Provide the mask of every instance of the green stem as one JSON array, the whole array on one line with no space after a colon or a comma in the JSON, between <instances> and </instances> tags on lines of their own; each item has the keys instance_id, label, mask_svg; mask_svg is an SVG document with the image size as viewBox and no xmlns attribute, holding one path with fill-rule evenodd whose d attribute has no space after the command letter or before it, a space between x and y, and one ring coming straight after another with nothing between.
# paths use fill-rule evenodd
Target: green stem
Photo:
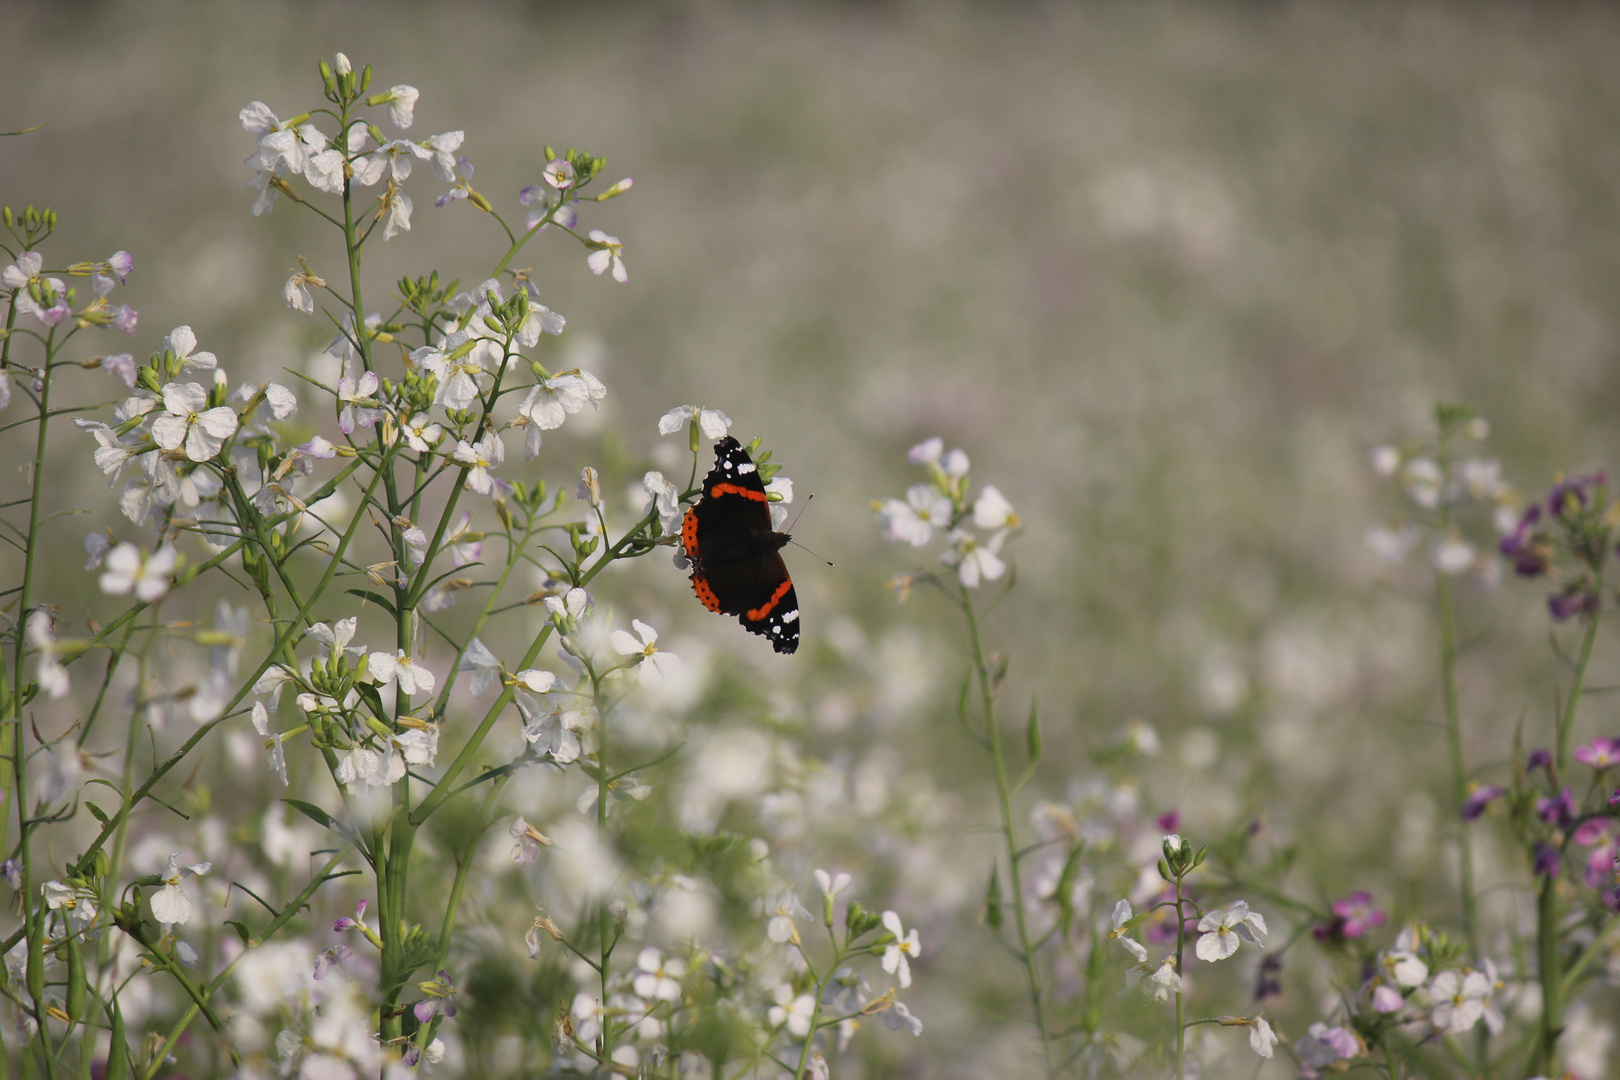
<instances>
[{"instance_id":1,"label":"green stem","mask_svg":"<svg viewBox=\"0 0 1620 1080\"><path fill-rule=\"evenodd\" d=\"M1451 578L1442 571L1437 571L1437 600L1441 658L1442 690L1452 783L1451 812L1459 815L1467 797L1467 773L1463 751L1456 666L1455 621ZM1473 957L1479 956L1476 899L1474 888L1470 831L1463 822L1458 828L1459 866L1462 923ZM1442 529L1446 527L1447 512L1443 510L1441 515Z\"/></svg>"},{"instance_id":2,"label":"green stem","mask_svg":"<svg viewBox=\"0 0 1620 1080\"><path fill-rule=\"evenodd\" d=\"M1182 1080L1186 1076L1185 1063L1185 996L1179 984L1175 994L1176 1024L1176 1067L1175 1080ZM1178 873L1175 884L1176 894L1174 911L1177 924L1176 953L1176 972L1178 980L1182 977L1184 956L1186 920L1183 915L1182 907L1183 899L1181 878Z\"/></svg>"},{"instance_id":3,"label":"green stem","mask_svg":"<svg viewBox=\"0 0 1620 1080\"><path fill-rule=\"evenodd\" d=\"M1008 861L1009 880L1019 944L1019 957L1023 965L1037 1029L1040 1037L1046 1074L1049 1078L1057 1074L1039 974L1028 928L1020 864L1021 854L1016 838L1011 803L1011 791L988 662L983 649L978 620L970 592L965 586L959 586L960 602L968 623L973 659L981 689L981 701L996 781L1001 830Z\"/></svg>"}]
</instances>

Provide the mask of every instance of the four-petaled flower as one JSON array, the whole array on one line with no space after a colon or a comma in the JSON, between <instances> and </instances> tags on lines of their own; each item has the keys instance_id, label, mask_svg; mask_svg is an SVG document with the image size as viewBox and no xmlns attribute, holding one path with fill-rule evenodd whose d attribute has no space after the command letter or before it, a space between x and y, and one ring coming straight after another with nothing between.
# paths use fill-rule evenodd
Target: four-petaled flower
<instances>
[{"instance_id":1,"label":"four-petaled flower","mask_svg":"<svg viewBox=\"0 0 1620 1080\"><path fill-rule=\"evenodd\" d=\"M208 874L212 863L207 861L185 867L179 865L180 852L171 852L166 866L161 875L163 886L150 897L150 906L154 917L163 925L166 933L169 926L186 923L192 915L192 903L179 885L185 876Z\"/></svg>"},{"instance_id":2,"label":"four-petaled flower","mask_svg":"<svg viewBox=\"0 0 1620 1080\"><path fill-rule=\"evenodd\" d=\"M165 413L152 421L152 437L163 450L175 451L184 444L186 456L193 461L208 461L218 455L225 440L235 433L238 427L237 413L227 406L207 407L208 392L198 383L169 383L163 387L162 397Z\"/></svg>"},{"instance_id":3,"label":"four-petaled flower","mask_svg":"<svg viewBox=\"0 0 1620 1080\"><path fill-rule=\"evenodd\" d=\"M615 652L623 656L641 656L635 663L639 680L643 686L659 685L665 678L673 675L681 665L680 659L673 654L658 650L656 643L658 635L654 628L638 620L632 620L632 626L640 637L640 642L623 630L615 630L610 637L610 644Z\"/></svg>"},{"instance_id":4,"label":"four-petaled flower","mask_svg":"<svg viewBox=\"0 0 1620 1080\"><path fill-rule=\"evenodd\" d=\"M665 959L658 949L649 946L640 951L637 961L637 967L632 986L636 995L646 1000L660 1000L673 1003L681 999L682 989L679 980L686 975L686 963L678 958Z\"/></svg>"},{"instance_id":5,"label":"four-petaled flower","mask_svg":"<svg viewBox=\"0 0 1620 1080\"><path fill-rule=\"evenodd\" d=\"M921 547L930 542L936 530L948 527L952 513L952 501L931 485L919 484L908 488L906 500L890 499L874 505L885 539L892 542L903 541L914 547Z\"/></svg>"},{"instance_id":6,"label":"four-petaled flower","mask_svg":"<svg viewBox=\"0 0 1620 1080\"><path fill-rule=\"evenodd\" d=\"M776 1002L768 1011L768 1022L773 1027L785 1027L792 1036L802 1038L808 1034L814 1012L815 998L808 994L795 995L790 985L780 984L773 995Z\"/></svg>"},{"instance_id":7,"label":"four-petaled flower","mask_svg":"<svg viewBox=\"0 0 1620 1080\"><path fill-rule=\"evenodd\" d=\"M1196 928L1202 933L1195 947L1196 956L1208 962L1214 962L1231 956L1239 947L1241 937L1263 948L1262 938L1268 933L1264 918L1259 913L1250 911L1246 902L1239 899L1226 909L1207 912L1201 919Z\"/></svg>"},{"instance_id":8,"label":"four-petaled flower","mask_svg":"<svg viewBox=\"0 0 1620 1080\"><path fill-rule=\"evenodd\" d=\"M402 649L391 655L386 652L372 652L369 657L368 672L376 685L385 685L389 682L397 679L400 690L409 696L419 693L432 693L436 685L436 680L431 670L419 664Z\"/></svg>"},{"instance_id":9,"label":"four-petaled flower","mask_svg":"<svg viewBox=\"0 0 1620 1080\"><path fill-rule=\"evenodd\" d=\"M346 435L352 434L356 427L367 428L374 426L382 412L375 397L381 383L375 372L365 371L358 380L347 375L339 380L338 397L341 408L339 416L339 429Z\"/></svg>"},{"instance_id":10,"label":"four-petaled flower","mask_svg":"<svg viewBox=\"0 0 1620 1080\"><path fill-rule=\"evenodd\" d=\"M998 580L1006 571L1006 564L998 555L1006 535L1006 531L996 533L987 541L982 541L966 529L953 529L950 534L951 547L942 554L940 562L957 568L959 580L966 588L977 588L981 581Z\"/></svg>"},{"instance_id":11,"label":"four-petaled flower","mask_svg":"<svg viewBox=\"0 0 1620 1080\"><path fill-rule=\"evenodd\" d=\"M918 930L914 927L907 935L903 930L898 913L887 909L882 916L882 924L897 939L886 946L881 963L883 970L896 975L901 988L907 988L912 984L908 958L914 958L920 955L920 944Z\"/></svg>"},{"instance_id":12,"label":"four-petaled flower","mask_svg":"<svg viewBox=\"0 0 1620 1080\"><path fill-rule=\"evenodd\" d=\"M1484 1016L1487 1000L1493 989L1492 981L1485 973L1478 971L1461 972L1449 969L1436 975L1429 988L1429 997L1434 1002L1431 1018L1436 1030L1454 1034L1469 1030Z\"/></svg>"},{"instance_id":13,"label":"four-petaled flower","mask_svg":"<svg viewBox=\"0 0 1620 1080\"><path fill-rule=\"evenodd\" d=\"M497 482L490 475L488 470L498 467L504 462L504 446L498 434L491 432L477 443L471 445L464 440L459 440L453 454L454 460L470 467L467 474L466 485L470 490L482 495L489 495Z\"/></svg>"},{"instance_id":14,"label":"four-petaled flower","mask_svg":"<svg viewBox=\"0 0 1620 1080\"><path fill-rule=\"evenodd\" d=\"M70 681L67 671L58 658L58 650L51 617L46 611L36 610L29 616L26 626L27 642L38 652L38 665L36 677L40 690L54 700L59 700L67 695L70 689Z\"/></svg>"},{"instance_id":15,"label":"four-petaled flower","mask_svg":"<svg viewBox=\"0 0 1620 1080\"><path fill-rule=\"evenodd\" d=\"M104 569L100 579L100 587L107 595L127 595L133 591L138 600L147 603L155 602L167 592L178 561L178 552L170 544L163 544L147 557L132 543L119 543L107 553L102 565Z\"/></svg>"},{"instance_id":16,"label":"four-petaled flower","mask_svg":"<svg viewBox=\"0 0 1620 1080\"><path fill-rule=\"evenodd\" d=\"M413 1012L419 1023L427 1024L440 1012L446 1017L454 1017L458 1011L454 998L456 991L449 972L440 968L436 978L419 983L418 987L427 997L417 1003L413 1008Z\"/></svg>"},{"instance_id":17,"label":"four-petaled flower","mask_svg":"<svg viewBox=\"0 0 1620 1080\"><path fill-rule=\"evenodd\" d=\"M620 283L627 283L627 272L622 261L623 246L617 237L611 236L598 229L594 229L589 232L590 245L593 249L587 259L588 266L594 274L599 276L611 268L613 278Z\"/></svg>"},{"instance_id":18,"label":"four-petaled flower","mask_svg":"<svg viewBox=\"0 0 1620 1080\"><path fill-rule=\"evenodd\" d=\"M517 841L512 852L513 861L520 865L527 865L534 862L538 859L544 848L552 845L552 840L528 822L520 815L509 828L509 834Z\"/></svg>"},{"instance_id":19,"label":"four-petaled flower","mask_svg":"<svg viewBox=\"0 0 1620 1080\"><path fill-rule=\"evenodd\" d=\"M682 405L670 410L659 419L658 430L661 435L673 434L695 421L704 438L714 441L726 435L732 422L723 412L695 405Z\"/></svg>"}]
</instances>

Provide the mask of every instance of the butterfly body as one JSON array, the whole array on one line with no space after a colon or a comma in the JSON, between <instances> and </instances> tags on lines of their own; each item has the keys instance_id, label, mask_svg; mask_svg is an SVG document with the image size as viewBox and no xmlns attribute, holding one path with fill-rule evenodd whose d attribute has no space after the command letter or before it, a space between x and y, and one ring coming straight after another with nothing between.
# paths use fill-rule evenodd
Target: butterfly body
<instances>
[{"instance_id":1,"label":"butterfly body","mask_svg":"<svg viewBox=\"0 0 1620 1080\"><path fill-rule=\"evenodd\" d=\"M796 593L780 550L792 538L773 529L767 495L756 466L737 440L728 436L716 443L716 462L703 484L701 500L686 511L682 526L682 546L692 568L691 579L696 596L710 611L737 616L745 629L766 637L778 653L793 654L799 642L799 617Z\"/></svg>"}]
</instances>

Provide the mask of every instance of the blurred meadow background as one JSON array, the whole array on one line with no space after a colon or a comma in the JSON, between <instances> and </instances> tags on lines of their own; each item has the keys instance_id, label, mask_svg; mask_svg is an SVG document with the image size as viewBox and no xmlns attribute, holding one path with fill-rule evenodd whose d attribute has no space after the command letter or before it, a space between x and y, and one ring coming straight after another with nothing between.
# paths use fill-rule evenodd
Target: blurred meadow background
<instances>
[{"instance_id":1,"label":"blurred meadow background","mask_svg":"<svg viewBox=\"0 0 1620 1080\"><path fill-rule=\"evenodd\" d=\"M414 134L462 128L477 188L508 211L545 165L542 143L590 149L636 186L589 221L624 240L627 285L589 274L577 246L549 243L525 253L546 303L570 320L563 342L610 387L603 410L548 436L545 459L506 471L570 489L581 464L602 467L620 517L639 511L644 470L686 471L655 420L681 402L724 409L743 441L759 434L810 504L794 535L836 566L790 547L805 643L788 659L694 604L684 575L655 557L603 584L621 617L651 621L708 686L692 716L683 819L757 831L791 867L850 870L871 908L895 907L922 927L924 950L908 1003L927 1026L920 1040L880 1031L863 1041L850 1075L1014 1076L1031 1067L1017 969L975 924L993 849L993 786L954 717L965 646L937 596L920 588L901 606L885 583L933 556L882 542L869 505L917 481L906 448L938 434L1013 502L1026 530L1007 550L1018 583L986 622L991 646L1010 657L1005 711L1017 720L1039 696L1047 756L1018 807L1126 797L1142 820L1178 809L1181 831L1201 842L1255 825L1272 846L1300 845L1289 890L1312 903L1367 888L1394 919L1454 911L1451 805L1427 553L1391 568L1367 549L1365 531L1405 511L1398 490L1369 467L1372 447L1432 437L1435 401L1466 403L1486 417L1504 480L1534 500L1556 473L1620 467L1620 328L1614 294L1620 275L1620 11L1606 4L1145 2L1132 4L790 3L10 4L0 11L0 129L44 128L0 143L0 202L54 206L63 217L54 247L87 258L126 248L137 260L125 300L140 310L139 358L171 327L188 322L234 378L313 370L331 327L288 311L279 292L298 254L335 271L331 239L287 201L253 219L239 108L257 99L286 116L309 98L316 61L338 51L422 92ZM1556 686L1541 591L1507 576L1498 589L1459 584L1463 731L1469 767L1500 770L1521 721L1527 745L1543 744ZM464 239L483 225L465 202L436 210L423 189L409 235L369 248L369 294L429 267L473 285L489 262ZM72 622L105 606L76 555L83 531L120 523L76 431L58 432L83 475L51 497L94 516L64 523L48 589ZM558 990L508 942L463 999L462 1038L503 1008L547 1031ZM260 843L270 788L232 789L231 769L260 768L245 719L196 775L239 846ZM1274 1016L1291 1037L1333 1000L1333 985L1292 960ZM1481 885L1529 880L1522 859L1481 832L1476 855ZM1531 918L1505 890L1485 899L1487 942ZM1138 720L1157 732L1126 780L1112 753ZM510 842L492 832L488 913L522 890L496 885ZM1586 1025L1584 1076L1612 1075L1601 1026ZM1576 741L1616 732L1609 698L1593 699ZM573 799L571 790L512 796L543 820ZM1225 1011L1242 1012L1255 957L1231 979ZM1614 644L1600 637L1593 685L1615 682ZM1253 1075L1250 1056L1212 1065L1206 1075ZM806 776L789 806L767 777ZM1121 892L1099 881L1090 911L1105 914Z\"/></svg>"}]
</instances>

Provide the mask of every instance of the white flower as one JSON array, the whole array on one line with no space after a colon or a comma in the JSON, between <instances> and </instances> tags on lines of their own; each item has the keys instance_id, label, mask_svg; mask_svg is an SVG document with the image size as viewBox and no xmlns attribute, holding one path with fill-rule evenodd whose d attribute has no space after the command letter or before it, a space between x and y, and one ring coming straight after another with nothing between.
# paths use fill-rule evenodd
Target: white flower
<instances>
[{"instance_id":1,"label":"white flower","mask_svg":"<svg viewBox=\"0 0 1620 1080\"><path fill-rule=\"evenodd\" d=\"M463 330L451 334L436 346L427 346L414 350L410 355L412 363L434 375L438 378L438 390L435 403L449 410L468 410L479 397L479 389L475 377L484 373L481 361L481 349L476 347L453 359L449 358L475 337L470 332Z\"/></svg>"},{"instance_id":2,"label":"white flower","mask_svg":"<svg viewBox=\"0 0 1620 1080\"><path fill-rule=\"evenodd\" d=\"M669 535L675 532L682 515L678 501L679 493L675 486L664 478L660 471L648 471L643 478L643 485L652 500L649 508L657 510L661 534Z\"/></svg>"},{"instance_id":3,"label":"white flower","mask_svg":"<svg viewBox=\"0 0 1620 1080\"><path fill-rule=\"evenodd\" d=\"M1130 951L1139 956L1137 965L1126 971L1126 987L1124 993L1128 993L1140 986L1152 995L1155 1001L1161 1003L1167 1000L1172 993L1181 993L1182 985L1180 976L1175 970L1175 959L1173 954L1166 955L1157 965L1146 963L1146 951L1137 943L1127 937L1119 940L1135 947Z\"/></svg>"},{"instance_id":4,"label":"white flower","mask_svg":"<svg viewBox=\"0 0 1620 1080\"><path fill-rule=\"evenodd\" d=\"M338 621L331 627L322 622L311 625L307 635L321 644L320 655L324 659L335 654L359 656L366 651L364 647L348 645L357 631L357 618L352 617Z\"/></svg>"},{"instance_id":5,"label":"white flower","mask_svg":"<svg viewBox=\"0 0 1620 1080\"><path fill-rule=\"evenodd\" d=\"M1267 1021L1263 1016L1256 1016L1253 1021L1249 1033L1249 1041L1252 1049L1261 1057L1265 1059L1272 1059L1278 1038Z\"/></svg>"},{"instance_id":6,"label":"white flower","mask_svg":"<svg viewBox=\"0 0 1620 1080\"><path fill-rule=\"evenodd\" d=\"M43 267L43 256L34 251L25 251L18 256L15 262L5 267L0 273L0 285L7 289L17 290L24 289L33 281L39 277Z\"/></svg>"},{"instance_id":7,"label":"white flower","mask_svg":"<svg viewBox=\"0 0 1620 1080\"><path fill-rule=\"evenodd\" d=\"M443 437L443 428L432 420L426 412L413 413L400 424L401 433L411 448L419 453L427 453L432 445L438 442Z\"/></svg>"},{"instance_id":8,"label":"white flower","mask_svg":"<svg viewBox=\"0 0 1620 1080\"><path fill-rule=\"evenodd\" d=\"M1443 538L1435 544L1431 558L1436 569L1448 576L1453 576L1470 568L1474 564L1475 552L1474 547L1453 533Z\"/></svg>"},{"instance_id":9,"label":"white flower","mask_svg":"<svg viewBox=\"0 0 1620 1080\"><path fill-rule=\"evenodd\" d=\"M369 657L368 672L376 685L384 685L397 678L400 691L408 695L434 692L436 681L432 671L416 662L402 649L392 656L386 652L372 652Z\"/></svg>"},{"instance_id":10,"label":"white flower","mask_svg":"<svg viewBox=\"0 0 1620 1080\"><path fill-rule=\"evenodd\" d=\"M107 595L127 595L133 591L137 598L144 603L153 603L167 593L178 559L178 553L170 544L164 544L147 557L133 543L121 543L108 552L104 561L104 571L100 579L100 587Z\"/></svg>"},{"instance_id":11,"label":"white flower","mask_svg":"<svg viewBox=\"0 0 1620 1080\"><path fill-rule=\"evenodd\" d=\"M882 1014L884 1025L891 1030L907 1029L915 1036L920 1036L923 1026L919 1018L912 1014L904 1003L897 1000L888 1008Z\"/></svg>"},{"instance_id":12,"label":"white flower","mask_svg":"<svg viewBox=\"0 0 1620 1080\"><path fill-rule=\"evenodd\" d=\"M812 873L818 887L824 895L830 898L835 897L844 891L852 882L851 874L839 872L835 877L830 877L826 871L821 869L816 869Z\"/></svg>"},{"instance_id":13,"label":"white flower","mask_svg":"<svg viewBox=\"0 0 1620 1080\"><path fill-rule=\"evenodd\" d=\"M171 852L165 869L161 876L165 884L149 898L153 916L163 925L165 934L170 926L187 923L192 913L192 903L179 885L184 876L207 874L211 868L211 862L204 862L181 868L178 862L180 852Z\"/></svg>"},{"instance_id":14,"label":"white flower","mask_svg":"<svg viewBox=\"0 0 1620 1080\"><path fill-rule=\"evenodd\" d=\"M337 780L346 786L352 794L358 791L362 783L372 786L390 786L404 777L407 763L391 744L381 753L361 745L355 745L341 761L335 775Z\"/></svg>"},{"instance_id":15,"label":"white flower","mask_svg":"<svg viewBox=\"0 0 1620 1080\"><path fill-rule=\"evenodd\" d=\"M397 128L402 130L410 128L414 118L414 107L419 97L419 90L409 85L402 84L391 87L386 98L377 104L387 103L391 123Z\"/></svg>"},{"instance_id":16,"label":"white flower","mask_svg":"<svg viewBox=\"0 0 1620 1080\"><path fill-rule=\"evenodd\" d=\"M67 695L70 689L70 681L66 670L59 660L51 617L46 611L36 610L28 618L26 629L27 642L38 651L38 666L36 676L40 690L54 700L59 700Z\"/></svg>"},{"instance_id":17,"label":"white flower","mask_svg":"<svg viewBox=\"0 0 1620 1080\"><path fill-rule=\"evenodd\" d=\"M576 622L586 613L590 606L589 594L582 588L575 587L569 589L564 597L547 596L543 602L555 620L572 620Z\"/></svg>"},{"instance_id":18,"label":"white flower","mask_svg":"<svg viewBox=\"0 0 1620 1080\"><path fill-rule=\"evenodd\" d=\"M671 653L660 651L656 648L657 631L650 626L634 619L631 624L641 638L640 642L623 630L615 630L610 637L610 644L614 651L623 656L641 656L636 664L641 685L647 687L660 684L665 677L673 675L681 664L679 658Z\"/></svg>"},{"instance_id":19,"label":"white flower","mask_svg":"<svg viewBox=\"0 0 1620 1080\"><path fill-rule=\"evenodd\" d=\"M874 507L885 538L891 542L904 541L914 547L921 547L930 542L936 529L946 528L949 524L953 509L951 501L932 485L918 484L908 488L905 502L892 498Z\"/></svg>"},{"instance_id":20,"label":"white flower","mask_svg":"<svg viewBox=\"0 0 1620 1080\"><path fill-rule=\"evenodd\" d=\"M957 448L944 453L942 440L935 436L913 447L908 452L908 460L915 464L927 465L952 480L959 479L969 471L969 460L965 452Z\"/></svg>"},{"instance_id":21,"label":"white flower","mask_svg":"<svg viewBox=\"0 0 1620 1080\"><path fill-rule=\"evenodd\" d=\"M381 384L376 372L366 371L357 380L347 375L339 380L338 397L341 408L339 419L339 429L346 435L352 434L356 426L367 428L374 426L381 413L375 396Z\"/></svg>"},{"instance_id":22,"label":"white flower","mask_svg":"<svg viewBox=\"0 0 1620 1080\"><path fill-rule=\"evenodd\" d=\"M184 444L186 456L195 462L207 461L218 455L225 439L237 432L238 419L234 410L225 406L206 408L209 393L197 383L169 383L163 387L163 402L166 412L152 422L152 436L161 448L172 451Z\"/></svg>"},{"instance_id":23,"label":"white flower","mask_svg":"<svg viewBox=\"0 0 1620 1080\"><path fill-rule=\"evenodd\" d=\"M678 958L665 959L657 948L647 947L638 954L637 969L633 982L633 990L638 997L649 1000L661 1000L673 1003L681 999L681 986L678 980L686 975L686 964Z\"/></svg>"},{"instance_id":24,"label":"white flower","mask_svg":"<svg viewBox=\"0 0 1620 1080\"><path fill-rule=\"evenodd\" d=\"M951 547L941 555L941 560L944 564L957 567L959 579L966 588L976 588L983 581L994 581L1005 573L1006 565L998 555L1007 531L997 532L985 543L967 530L958 528L950 532Z\"/></svg>"},{"instance_id":25,"label":"white flower","mask_svg":"<svg viewBox=\"0 0 1620 1080\"><path fill-rule=\"evenodd\" d=\"M1120 937L1125 931L1125 925L1135 916L1131 905L1127 899L1121 899L1116 904L1112 913L1112 924L1110 937Z\"/></svg>"},{"instance_id":26,"label":"white flower","mask_svg":"<svg viewBox=\"0 0 1620 1080\"><path fill-rule=\"evenodd\" d=\"M398 750L406 765L432 766L436 759L440 729L437 722L424 722L407 717L400 722L406 725L406 730L390 737L393 747Z\"/></svg>"},{"instance_id":27,"label":"white flower","mask_svg":"<svg viewBox=\"0 0 1620 1080\"><path fill-rule=\"evenodd\" d=\"M97 466L109 479L109 485L116 483L124 468L131 459L140 456L143 447L151 449L142 437L120 438L112 427L104 423L84 418L75 418L75 424L83 430L89 431L99 444L93 455Z\"/></svg>"},{"instance_id":28,"label":"white flower","mask_svg":"<svg viewBox=\"0 0 1620 1080\"><path fill-rule=\"evenodd\" d=\"M1021 522L1011 505L995 486L986 486L981 492L974 506L973 517L976 527L987 530L1010 528L1018 528Z\"/></svg>"},{"instance_id":29,"label":"white flower","mask_svg":"<svg viewBox=\"0 0 1620 1080\"><path fill-rule=\"evenodd\" d=\"M1395 446L1381 445L1372 449L1369 454L1370 463L1376 475L1380 477L1388 477L1394 474L1400 463L1401 453Z\"/></svg>"},{"instance_id":30,"label":"white flower","mask_svg":"<svg viewBox=\"0 0 1620 1080\"><path fill-rule=\"evenodd\" d=\"M179 362L178 375L184 375L194 372L217 370L217 357L211 351L195 351L197 340L195 333L189 325L182 325L175 328L161 341L165 349L174 352Z\"/></svg>"},{"instance_id":31,"label":"white flower","mask_svg":"<svg viewBox=\"0 0 1620 1080\"><path fill-rule=\"evenodd\" d=\"M1428 968L1425 962L1410 951L1398 948L1380 955L1379 960L1380 965L1388 977L1400 987L1415 987L1421 985L1428 977Z\"/></svg>"},{"instance_id":32,"label":"white flower","mask_svg":"<svg viewBox=\"0 0 1620 1080\"><path fill-rule=\"evenodd\" d=\"M773 1028L785 1025L790 1034L799 1038L805 1037L809 1032L812 1018L814 1014L815 999L809 994L794 995L791 985L783 984L777 987L773 997L777 1003L768 1010L768 1022Z\"/></svg>"},{"instance_id":33,"label":"white flower","mask_svg":"<svg viewBox=\"0 0 1620 1080\"><path fill-rule=\"evenodd\" d=\"M627 273L622 261L623 247L618 238L609 235L601 230L593 229L588 235L593 249L587 260L588 266L594 274L599 276L611 267L612 277L617 281L624 284L627 280Z\"/></svg>"},{"instance_id":34,"label":"white flower","mask_svg":"<svg viewBox=\"0 0 1620 1080\"><path fill-rule=\"evenodd\" d=\"M538 669L524 669L516 674L515 679L517 684L530 691L537 694L543 694L549 692L556 682L556 676L550 671Z\"/></svg>"},{"instance_id":35,"label":"white flower","mask_svg":"<svg viewBox=\"0 0 1620 1080\"><path fill-rule=\"evenodd\" d=\"M283 743L284 736L279 732L272 734L269 730L269 721L268 710L262 701L256 701L251 712L252 722L258 734L266 740L265 747L269 753L269 768L280 777L284 787L289 786L289 780Z\"/></svg>"},{"instance_id":36,"label":"white flower","mask_svg":"<svg viewBox=\"0 0 1620 1080\"><path fill-rule=\"evenodd\" d=\"M411 218L414 207L411 198L395 186L389 185L382 198L382 210L386 211L387 221L384 227L383 239L387 241L411 228Z\"/></svg>"},{"instance_id":37,"label":"white flower","mask_svg":"<svg viewBox=\"0 0 1620 1080\"><path fill-rule=\"evenodd\" d=\"M1408 496L1417 504L1427 509L1435 509L1439 503L1443 474L1439 464L1427 458L1416 458L1406 463L1400 478Z\"/></svg>"},{"instance_id":38,"label":"white flower","mask_svg":"<svg viewBox=\"0 0 1620 1080\"><path fill-rule=\"evenodd\" d=\"M417 144L416 156L430 159L431 166L440 179L447 183L453 182L456 178L455 170L456 158L455 151L459 149L464 139L464 131L456 130L433 136Z\"/></svg>"},{"instance_id":39,"label":"white flower","mask_svg":"<svg viewBox=\"0 0 1620 1080\"><path fill-rule=\"evenodd\" d=\"M896 940L886 946L881 963L883 970L897 976L901 988L907 988L912 984L908 958L920 956L920 944L918 931L914 927L908 935L904 933L898 913L887 909L882 916L882 925L893 934Z\"/></svg>"},{"instance_id":40,"label":"white flower","mask_svg":"<svg viewBox=\"0 0 1620 1080\"><path fill-rule=\"evenodd\" d=\"M548 758L556 764L566 765L578 759L582 749L578 733L589 719L585 713L565 711L559 708L545 709L541 701L529 694L520 690L514 694L514 699L524 720L523 735L537 756Z\"/></svg>"},{"instance_id":41,"label":"white flower","mask_svg":"<svg viewBox=\"0 0 1620 1080\"><path fill-rule=\"evenodd\" d=\"M95 922L98 911L98 897L94 890L87 888L75 888L53 879L43 884L42 891L49 909L61 912L74 933L80 932Z\"/></svg>"},{"instance_id":42,"label":"white flower","mask_svg":"<svg viewBox=\"0 0 1620 1080\"><path fill-rule=\"evenodd\" d=\"M1438 1030L1455 1034L1469 1030L1483 1017L1487 1000L1494 988L1491 980L1482 972L1470 971L1465 974L1454 970L1445 970L1436 975L1429 988L1429 997L1433 1001L1432 1022Z\"/></svg>"},{"instance_id":43,"label":"white flower","mask_svg":"<svg viewBox=\"0 0 1620 1080\"><path fill-rule=\"evenodd\" d=\"M474 638L468 645L458 665L458 672L475 672L470 684L470 692L475 696L480 696L502 681L502 663L478 638Z\"/></svg>"},{"instance_id":44,"label":"white flower","mask_svg":"<svg viewBox=\"0 0 1620 1080\"><path fill-rule=\"evenodd\" d=\"M467 474L466 487L479 494L486 495L491 493L495 482L487 470L499 467L504 461L504 446L498 434L491 432L474 445L463 440L458 442L453 455L455 461L471 467Z\"/></svg>"},{"instance_id":45,"label":"white flower","mask_svg":"<svg viewBox=\"0 0 1620 1080\"><path fill-rule=\"evenodd\" d=\"M683 405L669 411L660 418L657 429L662 436L675 433L696 419L699 428L705 438L713 442L726 435L732 422L724 413L699 406Z\"/></svg>"},{"instance_id":46,"label":"white flower","mask_svg":"<svg viewBox=\"0 0 1620 1080\"><path fill-rule=\"evenodd\" d=\"M544 847L551 846L552 841L519 815L509 829L509 834L517 841L512 852L513 861L520 865L527 865L537 861Z\"/></svg>"},{"instance_id":47,"label":"white flower","mask_svg":"<svg viewBox=\"0 0 1620 1080\"><path fill-rule=\"evenodd\" d=\"M1239 899L1226 909L1207 912L1197 925L1201 935L1195 947L1196 956L1208 962L1214 962L1230 956L1237 951L1242 937L1263 948L1262 938L1268 933L1263 916L1250 911L1246 902Z\"/></svg>"}]
</instances>

